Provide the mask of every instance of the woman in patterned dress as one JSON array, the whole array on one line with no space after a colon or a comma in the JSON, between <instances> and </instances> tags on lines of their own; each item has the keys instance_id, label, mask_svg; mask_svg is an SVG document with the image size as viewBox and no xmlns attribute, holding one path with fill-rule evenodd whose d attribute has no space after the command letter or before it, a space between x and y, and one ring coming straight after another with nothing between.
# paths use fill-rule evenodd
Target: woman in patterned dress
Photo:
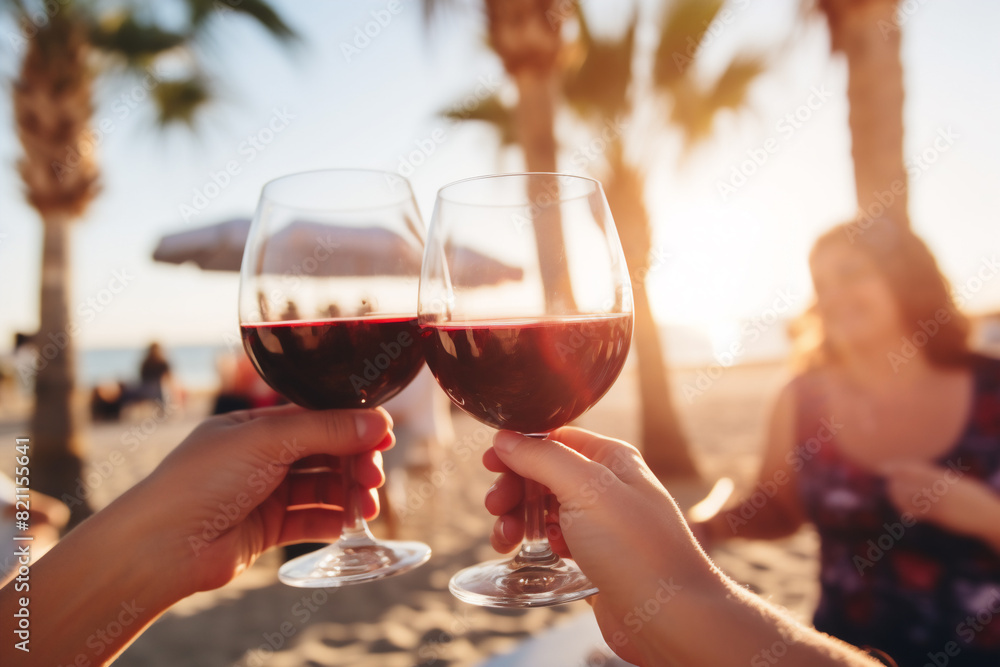
<instances>
[{"instance_id":1,"label":"woman in patterned dress","mask_svg":"<svg viewBox=\"0 0 1000 667\"><path fill-rule=\"evenodd\" d=\"M771 418L767 448L757 486L743 503L693 528L704 543L735 537L769 539L790 535L807 521L816 527L821 541L821 595L814 626L853 644L883 650L902 667L1000 666L1000 360L971 353L967 343L969 325L956 305L930 251L916 235L889 222L877 222L864 229L855 223L836 227L818 240L809 259L816 295L817 346L806 369L782 390Z\"/></svg>"}]
</instances>

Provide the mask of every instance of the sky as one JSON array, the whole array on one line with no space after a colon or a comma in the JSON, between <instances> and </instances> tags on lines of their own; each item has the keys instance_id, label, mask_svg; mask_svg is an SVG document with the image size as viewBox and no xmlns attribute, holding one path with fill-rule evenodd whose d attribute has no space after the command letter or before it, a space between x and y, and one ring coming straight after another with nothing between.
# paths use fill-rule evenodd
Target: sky
<instances>
[{"instance_id":1,"label":"sky","mask_svg":"<svg viewBox=\"0 0 1000 667\"><path fill-rule=\"evenodd\" d=\"M100 82L94 125L104 128L98 146L103 191L74 230L71 309L80 327L76 342L83 348L138 346L156 338L169 345L226 343L236 331L238 276L152 262L151 253L161 235L252 214L262 184L286 173L328 167L362 167L401 171L411 178L424 219L429 219L438 187L467 176L520 169L517 152L500 149L493 130L476 124L454 125L438 113L494 89L511 95L499 61L485 47L480 13L459 7L427 27L417 0L401 0L398 14L385 14L389 2L275 2L302 41L285 50L248 21L225 16L199 48L218 87L218 97L192 133L181 129L155 132L149 101L139 81ZM679 163L676 137L664 135L650 161L647 200L655 226L654 263L647 280L655 314L661 323L692 328L724 347L744 322L764 316L780 302L796 313L808 305L812 294L805 257L820 232L851 217L855 206L844 63L830 57L826 31L819 23L801 30L774 69L752 88L750 109L737 117L720 117L713 140ZM1000 157L1000 135L994 127L1000 96L995 72L1000 71L1000 5L989 0L908 1L901 19L906 93L905 154L919 176L911 179L910 211L915 230L927 240L952 284L964 291L966 310L982 313L1000 308L1000 277L976 278L1000 252ZM14 331L33 331L37 324L41 229L36 214L25 204L15 166L20 150L13 128L9 91L17 60L8 37L14 26L5 18L0 26L5 101L0 110L0 351L8 349ZM708 78L735 50L769 47L793 35L795 0L732 0L732 21L717 25L700 70ZM560 169L575 173L592 139L576 130L564 132ZM626 18L620 3L602 0L584 3L598 30L613 31ZM627 124L628 142L641 148L661 122L654 112ZM750 175L733 174L771 138L777 147ZM368 24L373 37L355 41ZM738 184L724 194L719 183ZM385 26L372 23L381 11Z\"/></svg>"}]
</instances>

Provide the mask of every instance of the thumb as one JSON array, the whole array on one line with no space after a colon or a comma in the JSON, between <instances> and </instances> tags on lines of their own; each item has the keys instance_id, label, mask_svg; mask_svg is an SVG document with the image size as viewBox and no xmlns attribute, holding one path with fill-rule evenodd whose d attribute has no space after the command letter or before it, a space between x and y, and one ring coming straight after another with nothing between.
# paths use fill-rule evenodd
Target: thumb
<instances>
[{"instance_id":1,"label":"thumb","mask_svg":"<svg viewBox=\"0 0 1000 667\"><path fill-rule=\"evenodd\" d=\"M363 453L374 448L390 433L391 421L386 412L380 408L373 410L332 410L314 411L284 407L232 413L241 436L239 443L242 449L256 452L266 458L288 464L297 459L316 454L327 454L339 456Z\"/></svg>"},{"instance_id":2,"label":"thumb","mask_svg":"<svg viewBox=\"0 0 1000 667\"><path fill-rule=\"evenodd\" d=\"M538 482L549 488L562 504L576 499L588 483L596 483L599 479L604 485L609 482L603 478L609 477L611 481L618 481L612 472L605 467L588 459L578 452L556 441L530 438L508 431L501 431L494 437L494 449L499 459L518 475Z\"/></svg>"}]
</instances>

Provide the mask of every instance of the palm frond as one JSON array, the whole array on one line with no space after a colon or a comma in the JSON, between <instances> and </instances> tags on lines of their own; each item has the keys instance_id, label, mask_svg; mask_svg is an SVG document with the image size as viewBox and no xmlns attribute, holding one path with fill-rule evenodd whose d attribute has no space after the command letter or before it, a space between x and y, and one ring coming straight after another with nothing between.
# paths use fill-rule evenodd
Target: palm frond
<instances>
[{"instance_id":1,"label":"palm frond","mask_svg":"<svg viewBox=\"0 0 1000 667\"><path fill-rule=\"evenodd\" d=\"M90 28L90 41L93 46L109 55L121 57L125 62L131 65L140 64L160 54L183 45L189 41L191 35L165 30L155 25L140 22L133 13L129 12L102 15Z\"/></svg>"},{"instance_id":2,"label":"palm frond","mask_svg":"<svg viewBox=\"0 0 1000 667\"><path fill-rule=\"evenodd\" d=\"M152 91L152 96L157 108L157 121L159 125L164 126L179 123L192 127L198 113L212 98L210 85L201 74L195 74L184 78L161 81Z\"/></svg>"},{"instance_id":3,"label":"palm frond","mask_svg":"<svg viewBox=\"0 0 1000 667\"><path fill-rule=\"evenodd\" d=\"M617 39L597 39L593 37L582 11L579 16L580 30L580 46L584 52L582 60L576 69L567 72L563 91L568 103L581 115L597 115L604 118L611 118L624 113L628 107L628 90L631 82L636 29L638 25L637 12L625 32Z\"/></svg>"},{"instance_id":4,"label":"palm frond","mask_svg":"<svg viewBox=\"0 0 1000 667\"><path fill-rule=\"evenodd\" d=\"M692 148L710 137L717 117L723 111L737 112L747 106L750 86L769 69L769 60L766 56L745 54L734 57L722 74L710 86L702 87L690 75L674 83L670 122L679 128L683 137L685 154Z\"/></svg>"},{"instance_id":5,"label":"palm frond","mask_svg":"<svg viewBox=\"0 0 1000 667\"><path fill-rule=\"evenodd\" d=\"M504 105L496 94L491 95L479 100L473 105L454 106L441 112L442 116L457 121L477 121L487 123L497 130L501 146L508 146L517 143L516 129L513 111Z\"/></svg>"},{"instance_id":6,"label":"palm frond","mask_svg":"<svg viewBox=\"0 0 1000 667\"><path fill-rule=\"evenodd\" d=\"M653 79L656 86L661 89L671 87L686 74L710 25L722 7L724 0L679 0L674 3L661 24L660 37L654 60Z\"/></svg>"},{"instance_id":7,"label":"palm frond","mask_svg":"<svg viewBox=\"0 0 1000 667\"><path fill-rule=\"evenodd\" d=\"M737 55L729 64L726 69L716 81L708 96L708 107L713 115L723 110L736 110L746 105L749 87L765 72L771 67L768 58L758 55Z\"/></svg>"},{"instance_id":8,"label":"palm frond","mask_svg":"<svg viewBox=\"0 0 1000 667\"><path fill-rule=\"evenodd\" d=\"M244 15L253 19L269 33L276 38L283 41L289 41L297 37L295 32L266 0L185 0L184 4L187 5L192 33L199 31L215 16L224 16L230 12Z\"/></svg>"},{"instance_id":9,"label":"palm frond","mask_svg":"<svg viewBox=\"0 0 1000 667\"><path fill-rule=\"evenodd\" d=\"M216 0L213 4L216 11L232 11L243 14L253 19L270 34L277 39L283 41L290 41L296 39L297 35L294 31L282 18L269 3L264 0L221 0Z\"/></svg>"}]
</instances>

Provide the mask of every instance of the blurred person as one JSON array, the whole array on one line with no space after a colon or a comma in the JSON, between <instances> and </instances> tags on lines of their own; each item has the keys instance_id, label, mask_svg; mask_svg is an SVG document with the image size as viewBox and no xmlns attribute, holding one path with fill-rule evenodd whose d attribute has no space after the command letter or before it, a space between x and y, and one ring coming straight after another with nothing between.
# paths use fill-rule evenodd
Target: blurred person
<instances>
[{"instance_id":1,"label":"blurred person","mask_svg":"<svg viewBox=\"0 0 1000 667\"><path fill-rule=\"evenodd\" d=\"M378 513L376 489L384 481L379 451L393 446L392 421L383 409L310 411L292 405L216 416L203 422L145 479L71 532L31 569L30 600L11 582L0 591L0 616L11 620L28 599L31 622L30 653L16 649L17 634L0 643L2 664L49 667L56 664L108 665L162 612L191 593L220 587L247 569L262 552L277 544L337 538L342 520L343 493L337 472L325 476L287 475L294 460L311 456L359 455L355 473L366 518ZM592 600L603 633L618 653L646 665L714 666L747 662L780 642L795 665L867 667L877 664L857 650L801 626L721 575L699 548L672 500L631 446L575 429L560 429L554 436L569 445L537 442L507 432L497 436L494 469L504 466L545 483L574 515L563 536L586 573L605 591ZM657 614L637 629L629 621L634 606L647 604L651 595L670 600L671 613ZM487 502L515 504L519 480L509 474ZM587 503L584 483L596 477L607 482L600 502ZM501 517L499 546L516 537ZM222 512L229 527L209 531ZM229 505L238 509L230 518Z\"/></svg>"},{"instance_id":2,"label":"blurred person","mask_svg":"<svg viewBox=\"0 0 1000 667\"><path fill-rule=\"evenodd\" d=\"M148 348L145 356L141 363L139 372L140 382L138 390L139 396L143 399L163 403L165 390L173 393L171 369L168 361L159 343L153 341ZM173 400L177 396L171 396Z\"/></svg>"},{"instance_id":3,"label":"blurred person","mask_svg":"<svg viewBox=\"0 0 1000 667\"><path fill-rule=\"evenodd\" d=\"M31 335L21 332L16 332L15 337L12 362L18 377L18 384L21 389L22 396L28 397L33 394L34 386L35 370L38 364L39 354Z\"/></svg>"},{"instance_id":4,"label":"blurred person","mask_svg":"<svg viewBox=\"0 0 1000 667\"><path fill-rule=\"evenodd\" d=\"M816 345L804 370L782 390L771 418L765 456L753 494L732 509L691 527L705 546L727 538L775 539L795 533L806 521L816 527L821 541L820 597L814 627L856 645L871 645L892 655L902 665L920 667L944 656L950 666L1000 666L1000 360L975 354L967 347L968 322L952 301L947 283L926 245L909 230L878 221L865 230L852 224L837 226L817 240L809 259L817 299L812 312Z\"/></svg>"},{"instance_id":5,"label":"blurred person","mask_svg":"<svg viewBox=\"0 0 1000 667\"><path fill-rule=\"evenodd\" d=\"M220 356L217 360L217 369L219 377L219 390L214 403L212 415L223 414L237 410L274 406L285 402L284 398L272 389L254 368L253 363L243 349L242 348Z\"/></svg>"}]
</instances>

